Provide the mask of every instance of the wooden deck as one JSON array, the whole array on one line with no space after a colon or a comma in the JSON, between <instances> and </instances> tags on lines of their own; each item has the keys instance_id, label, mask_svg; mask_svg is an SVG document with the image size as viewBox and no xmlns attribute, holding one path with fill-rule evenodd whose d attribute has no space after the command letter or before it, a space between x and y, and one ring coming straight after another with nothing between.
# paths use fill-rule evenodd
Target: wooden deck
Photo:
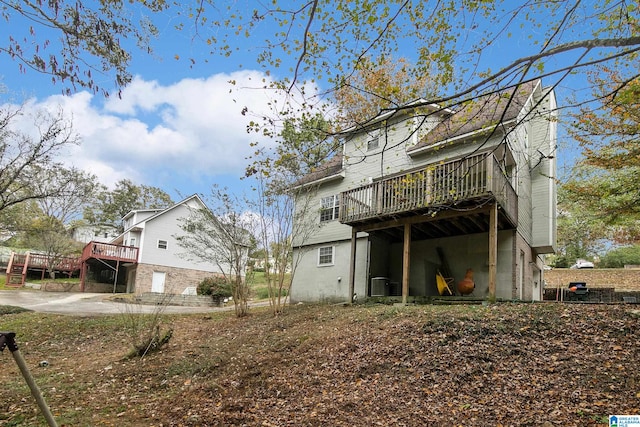
<instances>
[{"instance_id":1,"label":"wooden deck","mask_svg":"<svg viewBox=\"0 0 640 427\"><path fill-rule=\"evenodd\" d=\"M138 256L138 248L136 247L125 246L96 242L91 242L83 248L82 256L82 260L85 261L92 258L106 260L110 260L124 262L137 262Z\"/></svg>"},{"instance_id":2,"label":"wooden deck","mask_svg":"<svg viewBox=\"0 0 640 427\"><path fill-rule=\"evenodd\" d=\"M479 203L489 199L497 202L512 225L517 225L517 197L507 177L502 171L499 163L492 154L482 154L451 162L432 164L418 170L385 179L340 193L340 222L350 225L358 225L414 215L423 215L433 208L465 203L472 205L475 200Z\"/></svg>"},{"instance_id":3,"label":"wooden deck","mask_svg":"<svg viewBox=\"0 0 640 427\"><path fill-rule=\"evenodd\" d=\"M53 271L71 276L74 272L79 270L81 265L81 258L73 257L52 257L44 254L30 253L20 254L12 253L7 268L7 273L6 287L19 287L23 286L26 280L29 270L41 271L41 280L44 279L47 271Z\"/></svg>"},{"instance_id":4,"label":"wooden deck","mask_svg":"<svg viewBox=\"0 0 640 427\"><path fill-rule=\"evenodd\" d=\"M51 270L71 276L75 272L84 272L88 263L92 260L99 260L105 263L136 263L138 258L138 248L97 242L89 242L83 249L81 257L57 257L53 258L43 254L20 254L14 253L12 254L7 267L7 275L6 286L13 287L19 287L24 286L29 271L41 271L41 278L44 279L46 271ZM85 279L84 274L81 274L81 283Z\"/></svg>"}]
</instances>

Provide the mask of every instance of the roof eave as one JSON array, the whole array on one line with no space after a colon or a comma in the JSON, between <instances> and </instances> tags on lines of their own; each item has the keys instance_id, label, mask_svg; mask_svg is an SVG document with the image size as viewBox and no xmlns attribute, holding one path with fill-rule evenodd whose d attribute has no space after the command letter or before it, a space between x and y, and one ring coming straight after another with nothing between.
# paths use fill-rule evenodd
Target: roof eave
<instances>
[{"instance_id":1,"label":"roof eave","mask_svg":"<svg viewBox=\"0 0 640 427\"><path fill-rule=\"evenodd\" d=\"M293 191L299 190L312 185L319 185L328 182L336 180L345 178L345 171L341 170L340 172L321 178L298 185L291 188L292 192Z\"/></svg>"},{"instance_id":2,"label":"roof eave","mask_svg":"<svg viewBox=\"0 0 640 427\"><path fill-rule=\"evenodd\" d=\"M443 107L434 103L427 103L423 100L418 100L406 105L396 108L382 110L379 114L363 124L352 126L338 133L338 135L344 135L360 131L375 125L389 118L398 113L398 111L407 110L413 108L427 107L431 109L435 112L442 112L448 114L453 114L455 111L449 108Z\"/></svg>"},{"instance_id":3,"label":"roof eave","mask_svg":"<svg viewBox=\"0 0 640 427\"><path fill-rule=\"evenodd\" d=\"M512 124L516 122L516 119L512 119L498 124L481 128L474 131L470 132L450 138L442 140L415 150L408 150L407 153L410 156L414 156L426 153L437 150L441 148L445 145L453 143L486 133L491 132L498 126L507 126Z\"/></svg>"}]
</instances>

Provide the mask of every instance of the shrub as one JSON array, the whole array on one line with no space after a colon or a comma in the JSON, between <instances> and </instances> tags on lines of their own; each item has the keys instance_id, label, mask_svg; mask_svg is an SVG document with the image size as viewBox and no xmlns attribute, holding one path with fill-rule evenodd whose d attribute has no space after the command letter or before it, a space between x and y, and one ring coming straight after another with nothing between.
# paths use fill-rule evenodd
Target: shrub
<instances>
[{"instance_id":1,"label":"shrub","mask_svg":"<svg viewBox=\"0 0 640 427\"><path fill-rule=\"evenodd\" d=\"M198 284L197 291L197 295L211 295L215 299L231 297L233 295L230 283L223 277L217 276L206 278Z\"/></svg>"},{"instance_id":2,"label":"shrub","mask_svg":"<svg viewBox=\"0 0 640 427\"><path fill-rule=\"evenodd\" d=\"M640 264L640 245L633 246L628 246L616 248L611 250L601 258L600 266L606 268L622 268L626 265L636 265Z\"/></svg>"}]
</instances>

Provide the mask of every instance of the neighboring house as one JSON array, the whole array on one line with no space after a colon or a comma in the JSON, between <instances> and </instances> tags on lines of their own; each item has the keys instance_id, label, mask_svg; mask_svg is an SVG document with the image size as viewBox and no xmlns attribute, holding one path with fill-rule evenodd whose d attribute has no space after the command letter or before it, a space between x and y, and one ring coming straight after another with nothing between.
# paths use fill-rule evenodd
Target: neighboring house
<instances>
[{"instance_id":1,"label":"neighboring house","mask_svg":"<svg viewBox=\"0 0 640 427\"><path fill-rule=\"evenodd\" d=\"M73 239L79 242L88 243L92 241L105 243L109 242L119 235L118 231L116 227L109 225L83 225L77 224L70 228Z\"/></svg>"},{"instance_id":2,"label":"neighboring house","mask_svg":"<svg viewBox=\"0 0 640 427\"><path fill-rule=\"evenodd\" d=\"M543 254L552 253L556 242L556 103L554 93L535 81L501 93L483 97L456 110L444 109L420 100L397 111L384 112L365 126L343 132L343 152L300 181L298 187L315 188L315 206L303 215L317 224L317 231L303 241L294 241L294 257L300 257L291 288L291 301L349 301L355 293L359 298L375 296L399 296L404 300L439 295L435 280L438 272L453 278L453 286L464 278L467 269L473 269L475 286L472 296L505 299L542 300Z\"/></svg>"},{"instance_id":3,"label":"neighboring house","mask_svg":"<svg viewBox=\"0 0 640 427\"><path fill-rule=\"evenodd\" d=\"M205 278L222 273L215 263L207 263L192 259L186 255L186 250L179 245L175 236L185 233L181 227L181 220L189 217L193 209L207 208L198 195L193 195L166 209L138 210L129 212L123 219L124 232L115 238L109 244L93 243L86 246L83 254L84 266L81 278L92 277L110 280L123 291L139 294L149 292L178 294L188 292Z\"/></svg>"}]
</instances>

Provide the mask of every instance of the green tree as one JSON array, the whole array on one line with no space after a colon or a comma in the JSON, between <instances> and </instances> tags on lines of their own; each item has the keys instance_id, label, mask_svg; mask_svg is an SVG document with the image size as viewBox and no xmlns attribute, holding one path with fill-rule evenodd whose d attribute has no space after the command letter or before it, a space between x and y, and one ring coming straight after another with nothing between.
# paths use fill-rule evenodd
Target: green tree
<instances>
[{"instance_id":1,"label":"green tree","mask_svg":"<svg viewBox=\"0 0 640 427\"><path fill-rule=\"evenodd\" d=\"M555 267L568 268L578 259L591 259L603 249L603 245L608 237L607 230L601 218L594 212L584 208L581 204L577 203L565 187L560 187L558 193L558 220L557 247L555 259L553 263Z\"/></svg>"},{"instance_id":2,"label":"green tree","mask_svg":"<svg viewBox=\"0 0 640 427\"><path fill-rule=\"evenodd\" d=\"M603 256L601 258L599 266L605 268L623 268L627 265L640 265L640 245L629 246L621 247L610 250Z\"/></svg>"},{"instance_id":3,"label":"green tree","mask_svg":"<svg viewBox=\"0 0 640 427\"><path fill-rule=\"evenodd\" d=\"M101 190L96 196L95 203L87 208L84 213L84 218L91 224L99 224L110 225L119 229L122 231L121 219L128 213L133 210L148 209L163 209L171 206L173 202L170 196L162 190L156 187L135 184L126 178L117 182L113 190L108 190L103 186Z\"/></svg>"},{"instance_id":4,"label":"green tree","mask_svg":"<svg viewBox=\"0 0 640 427\"><path fill-rule=\"evenodd\" d=\"M217 265L231 289L236 315L242 317L248 314L248 303L250 295L249 278L246 277L249 253L254 239L251 232L254 223L253 218L245 213L243 201L237 197L229 194L226 190L213 186L208 200L213 209L206 206L190 208L189 216L181 219L181 234L174 236L179 244L185 251L183 256L188 259L193 259Z\"/></svg>"},{"instance_id":5,"label":"green tree","mask_svg":"<svg viewBox=\"0 0 640 427\"><path fill-rule=\"evenodd\" d=\"M597 89L594 95L598 100L596 105L585 105L573 117L573 126L569 128L569 133L579 142L584 154L572 171L571 178L564 185L568 202L590 212L610 229L611 238L622 244L640 240L640 194L637 190L637 184L640 180L640 77L624 82L616 71L605 70L608 79L593 78L594 85Z\"/></svg>"},{"instance_id":6,"label":"green tree","mask_svg":"<svg viewBox=\"0 0 640 427\"><path fill-rule=\"evenodd\" d=\"M76 177L72 170L66 172L62 164L55 160L68 147L79 143L79 139L73 131L71 123L65 119L62 111L52 112L39 111L30 115L21 107L0 107L0 212L6 209L26 201L51 199L68 196ZM31 130L23 131L20 125L25 122L32 124ZM49 182L46 178L55 175L56 179Z\"/></svg>"},{"instance_id":7,"label":"green tree","mask_svg":"<svg viewBox=\"0 0 640 427\"><path fill-rule=\"evenodd\" d=\"M432 2L405 0L375 0L354 2L350 0L311 0L296 7L287 2L258 3L250 10L242 4L232 4L222 9L211 3L200 3L190 11L196 16L199 33L214 53L229 57L238 53L237 40L242 37L252 41L258 62L272 76L281 75L272 85L287 91L312 94L300 105L319 104L325 99L306 89L319 83L325 96L340 90L359 67L372 68L370 58L378 58L372 65L378 65L387 58L406 57L414 63L404 71L411 81L418 81L428 74L435 87L446 88L450 96L427 99L447 108L482 94L500 91L513 85L543 77L555 86L572 74L579 74L603 63L622 67L635 63L640 46L638 1L583 2L572 0L545 2L526 0L515 4L509 0L447 0ZM486 53L498 49L502 52L499 59Z\"/></svg>"},{"instance_id":8,"label":"green tree","mask_svg":"<svg viewBox=\"0 0 640 427\"><path fill-rule=\"evenodd\" d=\"M14 205L1 211L0 212L0 225L5 245L9 246L26 248L28 244L26 234L28 232L31 218L41 217L44 215L36 200L29 200L22 203Z\"/></svg>"},{"instance_id":9,"label":"green tree","mask_svg":"<svg viewBox=\"0 0 640 427\"><path fill-rule=\"evenodd\" d=\"M52 189L58 189L58 193L54 196L38 199L38 204L45 215L58 220L65 225L69 225L70 221L81 218L84 209L90 205L99 191L100 187L97 176L87 172L74 168L69 169L61 168L57 168L49 171L45 171L37 177L33 184L43 193L53 193Z\"/></svg>"},{"instance_id":10,"label":"green tree","mask_svg":"<svg viewBox=\"0 0 640 427\"><path fill-rule=\"evenodd\" d=\"M55 268L64 257L71 256L77 256L82 249L82 245L71 238L64 224L58 219L48 215L40 210L33 209L28 217L23 218L21 225L23 228L20 233L16 234L14 241L16 245L30 249L46 255L48 264L47 269L51 278L55 278Z\"/></svg>"},{"instance_id":11,"label":"green tree","mask_svg":"<svg viewBox=\"0 0 640 427\"><path fill-rule=\"evenodd\" d=\"M417 75L411 74L412 63L403 58L397 60L383 56L374 61L366 57L357 64L352 72L341 80L333 94L337 107L337 128L342 129L366 124L366 121L377 115L381 110L397 108L420 98L435 99L437 91L430 79L438 74L432 71Z\"/></svg>"},{"instance_id":12,"label":"green tree","mask_svg":"<svg viewBox=\"0 0 640 427\"><path fill-rule=\"evenodd\" d=\"M0 45L0 53L15 61L22 72L34 71L50 75L54 81L63 84L67 93L79 87L106 94L115 86L118 90L131 81L132 76L128 69L132 55L131 51L134 46L151 53L150 38L157 34L157 29L147 15L165 10L170 4L164 0L145 0L126 2L116 0L82 1L58 0L44 1L2 0L0 4L0 15L5 26L9 25L11 29L9 38ZM103 77L95 78L101 74L110 74L114 80L106 89L98 85ZM135 21L132 16L141 16ZM132 8L138 9L134 15Z\"/></svg>"}]
</instances>

